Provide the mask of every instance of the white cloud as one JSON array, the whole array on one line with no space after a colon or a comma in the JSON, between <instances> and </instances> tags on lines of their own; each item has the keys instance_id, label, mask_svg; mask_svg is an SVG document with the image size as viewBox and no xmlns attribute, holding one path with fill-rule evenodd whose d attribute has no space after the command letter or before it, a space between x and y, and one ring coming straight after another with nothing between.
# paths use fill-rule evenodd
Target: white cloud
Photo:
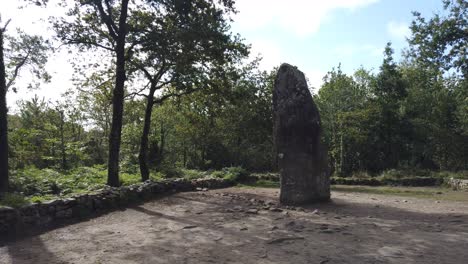
<instances>
[{"instance_id":1,"label":"white cloud","mask_svg":"<svg viewBox=\"0 0 468 264\"><path fill-rule=\"evenodd\" d=\"M270 70L275 67L280 65L281 63L287 61L279 46L273 41L265 39L257 39L252 41L251 58L259 56L263 58L260 63L260 68L266 70Z\"/></svg>"},{"instance_id":2,"label":"white cloud","mask_svg":"<svg viewBox=\"0 0 468 264\"><path fill-rule=\"evenodd\" d=\"M242 31L249 30L257 30L268 26L272 26L293 33L298 36L303 37L310 35L318 31L320 26L332 10L339 9L346 9L353 10L357 8L363 7L379 1L380 0L335 0L321 1L299 0L290 0L286 2L282 0L237 0L236 5L239 12L235 18L236 25L240 27Z\"/></svg>"},{"instance_id":3,"label":"white cloud","mask_svg":"<svg viewBox=\"0 0 468 264\"><path fill-rule=\"evenodd\" d=\"M411 32L411 31L407 23L403 22L398 22L392 21L387 24L387 30L390 35L394 38L399 40L403 40L410 36Z\"/></svg>"},{"instance_id":4,"label":"white cloud","mask_svg":"<svg viewBox=\"0 0 468 264\"><path fill-rule=\"evenodd\" d=\"M318 91L321 87L323 83L323 77L327 74L324 71L316 69L306 69L304 72L305 75L308 80L309 88L310 89L311 89L313 93L317 93Z\"/></svg>"}]
</instances>

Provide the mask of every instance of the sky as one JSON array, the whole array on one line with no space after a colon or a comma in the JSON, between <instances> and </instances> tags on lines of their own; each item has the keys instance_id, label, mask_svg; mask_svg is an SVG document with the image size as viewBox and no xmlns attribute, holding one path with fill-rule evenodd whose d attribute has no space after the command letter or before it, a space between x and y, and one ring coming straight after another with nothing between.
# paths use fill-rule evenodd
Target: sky
<instances>
[{"instance_id":1,"label":"sky","mask_svg":"<svg viewBox=\"0 0 468 264\"><path fill-rule=\"evenodd\" d=\"M384 48L387 42L392 42L396 59L400 59L401 51L407 46L406 39L410 32L408 27L413 19L411 11L417 11L429 18L433 13L442 12L442 0L287 0L236 0L236 6L238 13L233 17L232 32L240 34L245 43L252 45L251 58L260 55L263 59L260 65L263 70L270 70L284 62L297 66L307 77L311 86L317 90L322 83L322 79L327 72L341 63L342 70L347 74L351 74L360 67L377 70L382 62ZM44 84L40 90L29 91L25 88L29 80L27 71L22 73L18 82L19 92L15 94L10 90L7 96L8 104L14 107L17 100L30 98L36 94L49 100L59 100L64 90L74 87L70 81L73 71L70 62L73 58L64 50L55 53L49 60L47 68L52 77L51 83ZM17 9L23 0L0 0L0 12L3 22L10 18L9 32L13 32L15 28L20 28L28 33L49 36L53 35L45 21L50 15L61 15L60 9L49 7L46 10L34 7Z\"/></svg>"}]
</instances>

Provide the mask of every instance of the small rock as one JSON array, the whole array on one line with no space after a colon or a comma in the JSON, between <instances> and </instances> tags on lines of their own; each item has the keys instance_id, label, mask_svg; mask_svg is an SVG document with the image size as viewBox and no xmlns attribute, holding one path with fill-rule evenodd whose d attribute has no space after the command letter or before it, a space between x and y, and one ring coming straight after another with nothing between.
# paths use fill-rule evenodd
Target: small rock
<instances>
[{"instance_id":1,"label":"small rock","mask_svg":"<svg viewBox=\"0 0 468 264\"><path fill-rule=\"evenodd\" d=\"M243 227L239 229L241 230L239 231L245 231L249 229L247 227Z\"/></svg>"},{"instance_id":2,"label":"small rock","mask_svg":"<svg viewBox=\"0 0 468 264\"><path fill-rule=\"evenodd\" d=\"M274 244L281 243L287 241L299 240L303 240L306 238L302 237L281 237L283 238L279 238L268 241L267 244Z\"/></svg>"},{"instance_id":3,"label":"small rock","mask_svg":"<svg viewBox=\"0 0 468 264\"><path fill-rule=\"evenodd\" d=\"M185 226L181 229L191 229L196 228L199 226L193 225L188 225L190 226Z\"/></svg>"},{"instance_id":4,"label":"small rock","mask_svg":"<svg viewBox=\"0 0 468 264\"><path fill-rule=\"evenodd\" d=\"M319 214L319 210L317 209L315 209L315 210L310 213L312 214Z\"/></svg>"},{"instance_id":5,"label":"small rock","mask_svg":"<svg viewBox=\"0 0 468 264\"><path fill-rule=\"evenodd\" d=\"M275 212L282 212L283 210L279 208L273 207L269 209L270 211Z\"/></svg>"},{"instance_id":6,"label":"small rock","mask_svg":"<svg viewBox=\"0 0 468 264\"><path fill-rule=\"evenodd\" d=\"M245 212L248 214L257 214L258 212L258 210L256 209L249 209Z\"/></svg>"}]
</instances>

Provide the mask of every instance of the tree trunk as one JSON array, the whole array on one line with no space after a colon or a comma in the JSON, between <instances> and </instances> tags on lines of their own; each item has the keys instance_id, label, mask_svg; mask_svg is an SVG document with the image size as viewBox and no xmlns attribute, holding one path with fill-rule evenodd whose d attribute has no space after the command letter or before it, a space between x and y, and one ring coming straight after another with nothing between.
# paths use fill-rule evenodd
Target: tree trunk
<instances>
[{"instance_id":1,"label":"tree trunk","mask_svg":"<svg viewBox=\"0 0 468 264\"><path fill-rule=\"evenodd\" d=\"M159 160L160 160L159 164L161 163L163 159L165 143L166 139L166 132L164 128L164 122L162 119L161 123L160 136L160 141L159 156Z\"/></svg>"},{"instance_id":2,"label":"tree trunk","mask_svg":"<svg viewBox=\"0 0 468 264\"><path fill-rule=\"evenodd\" d=\"M148 160L148 139L150 130L151 122L152 111L154 102L154 98L155 88L153 84L147 99L147 103L145 112L144 125L141 137L140 145L139 158L139 162L141 177L142 181L145 181L149 179L150 174L148 166L149 161Z\"/></svg>"},{"instance_id":3,"label":"tree trunk","mask_svg":"<svg viewBox=\"0 0 468 264\"><path fill-rule=\"evenodd\" d=\"M8 132L7 113L6 94L7 90L6 83L6 77L4 61L3 46L3 32L0 28L0 194L8 191L9 184L8 165Z\"/></svg>"},{"instance_id":4,"label":"tree trunk","mask_svg":"<svg viewBox=\"0 0 468 264\"><path fill-rule=\"evenodd\" d=\"M122 124L122 120L124 104L124 88L126 77L125 63L126 63L125 45L127 30L126 24L128 8L128 0L123 0L122 3L119 21L119 30L116 42L116 82L114 87L112 100L113 112L111 128L109 139L108 175L107 184L116 187L120 185L119 178L119 159L121 139Z\"/></svg>"},{"instance_id":5,"label":"tree trunk","mask_svg":"<svg viewBox=\"0 0 468 264\"><path fill-rule=\"evenodd\" d=\"M64 117L64 113L63 111L59 111L60 117L60 128L61 146L62 166L61 166L64 171L67 169L66 150L64 132L64 124L65 122Z\"/></svg>"}]
</instances>

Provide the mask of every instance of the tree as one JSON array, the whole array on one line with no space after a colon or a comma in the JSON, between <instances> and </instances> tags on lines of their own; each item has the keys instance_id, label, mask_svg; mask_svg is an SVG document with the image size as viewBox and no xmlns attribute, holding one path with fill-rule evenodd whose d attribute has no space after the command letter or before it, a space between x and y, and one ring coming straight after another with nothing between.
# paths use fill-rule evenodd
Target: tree
<instances>
[{"instance_id":1,"label":"tree","mask_svg":"<svg viewBox=\"0 0 468 264\"><path fill-rule=\"evenodd\" d=\"M230 35L226 17L229 13L234 12L232 0L219 1L220 5L211 0L198 0L182 3L175 1L163 1L154 7L152 12L142 12L134 16L130 22L130 26L134 32L148 31L140 36L141 42L140 48L135 50L134 58L131 62L137 70L141 71L148 82L149 89L146 95L146 105L143 129L141 136L139 156L140 170L143 182L149 178L148 155L148 138L150 130L152 113L154 105L159 104L172 97L180 97L209 86L223 86L219 82L228 77L225 69L231 63L247 55L247 48L240 42L239 38ZM153 21L149 23L143 23L139 21ZM155 97L156 91L160 94ZM160 12L166 10L165 14Z\"/></svg>"},{"instance_id":2,"label":"tree","mask_svg":"<svg viewBox=\"0 0 468 264\"><path fill-rule=\"evenodd\" d=\"M0 27L0 194L6 192L8 189L9 178L8 171L8 128L7 113L6 94L7 90L6 81L6 75L4 59L4 35L8 22L2 27Z\"/></svg>"},{"instance_id":3,"label":"tree","mask_svg":"<svg viewBox=\"0 0 468 264\"><path fill-rule=\"evenodd\" d=\"M393 58L393 50L391 47L391 43L387 43L384 52L384 58L375 82L374 92L376 96L375 100L380 110L379 124L376 131L379 144L375 146L376 150L380 155L380 162L381 169L396 168L400 160L406 153L405 148L405 133L408 127L404 125L405 121L402 117L400 109L401 102L407 95L406 85L397 64Z\"/></svg>"},{"instance_id":4,"label":"tree","mask_svg":"<svg viewBox=\"0 0 468 264\"><path fill-rule=\"evenodd\" d=\"M75 19L72 21L63 18L54 20L53 24L58 36L65 44L76 45L81 49L98 49L109 52L115 60L114 62L115 80L114 87L112 93L112 119L109 137L109 142L108 175L107 184L111 186L119 186L119 161L122 127L122 121L124 106L125 82L127 78L126 63L130 56L133 45L125 46L128 44L127 35L129 31L127 23L129 8L129 0L114 1L110 0L93 0L89 1L76 1L74 6L69 10L68 15Z\"/></svg>"},{"instance_id":5,"label":"tree","mask_svg":"<svg viewBox=\"0 0 468 264\"><path fill-rule=\"evenodd\" d=\"M0 26L0 193L7 191L9 178L8 171L8 110L6 102L6 95L9 89L16 91L15 82L20 75L21 70L25 68L29 68L31 73L34 77L48 81L50 77L45 70L44 66L47 61L47 52L50 48L49 43L41 37L28 35L18 30L18 38L10 37L5 34L10 19L2 26Z\"/></svg>"},{"instance_id":6,"label":"tree","mask_svg":"<svg viewBox=\"0 0 468 264\"><path fill-rule=\"evenodd\" d=\"M467 30L468 24L468 2L465 0L443 0L444 9L449 13L445 16L437 14L427 20L418 12L413 12L414 19L410 27L412 34L408 40L410 45L409 54L419 64L434 71L443 73L451 70L455 71L462 75L465 79L468 77L468 61L467 52L468 34Z\"/></svg>"},{"instance_id":7,"label":"tree","mask_svg":"<svg viewBox=\"0 0 468 264\"><path fill-rule=\"evenodd\" d=\"M368 86L365 84L366 80L365 74L362 70L358 73L362 76L360 79L360 84L356 83L352 76L348 76L341 71L341 65L336 69L332 69L324 78L324 83L322 87L319 91L316 97L316 102L319 109L322 120L322 125L324 128L324 137L328 147L333 167L338 175L348 174L351 166L352 160L347 158L352 151L359 152L355 148L346 146L352 141L349 126L353 124L346 122L349 114L362 108L368 99ZM346 149L350 149L349 153Z\"/></svg>"}]
</instances>

